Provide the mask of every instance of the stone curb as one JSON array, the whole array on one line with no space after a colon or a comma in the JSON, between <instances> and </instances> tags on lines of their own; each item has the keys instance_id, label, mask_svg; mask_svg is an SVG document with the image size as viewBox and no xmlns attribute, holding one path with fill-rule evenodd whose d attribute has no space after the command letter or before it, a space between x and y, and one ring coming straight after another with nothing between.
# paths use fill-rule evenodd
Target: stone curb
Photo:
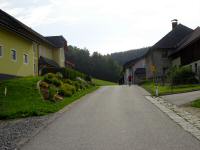
<instances>
[{"instance_id":1,"label":"stone curb","mask_svg":"<svg viewBox=\"0 0 200 150\"><path fill-rule=\"evenodd\" d=\"M190 133L199 140L200 140L200 118L197 117L192 115L188 112L184 111L183 109L179 108L175 105L174 105L159 97L144 96L150 101L150 102L156 106L162 111L166 114L179 125L186 131Z\"/></svg>"}]
</instances>

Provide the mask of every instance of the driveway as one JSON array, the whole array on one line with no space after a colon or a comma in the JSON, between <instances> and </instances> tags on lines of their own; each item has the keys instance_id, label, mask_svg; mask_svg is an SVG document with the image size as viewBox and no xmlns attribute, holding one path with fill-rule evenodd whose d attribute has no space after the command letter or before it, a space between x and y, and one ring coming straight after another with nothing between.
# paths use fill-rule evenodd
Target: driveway
<instances>
[{"instance_id":1,"label":"driveway","mask_svg":"<svg viewBox=\"0 0 200 150\"><path fill-rule=\"evenodd\" d=\"M185 93L175 94L163 96L161 97L171 103L176 105L179 106L189 103L199 98L200 98L200 91L196 91L192 92L189 92Z\"/></svg>"},{"instance_id":2,"label":"driveway","mask_svg":"<svg viewBox=\"0 0 200 150\"><path fill-rule=\"evenodd\" d=\"M144 96L149 94L142 89L136 86L129 87L127 86L112 86L108 87L103 87L95 92L84 97L60 117L41 132L22 148L24 150L199 150L200 146L200 142L190 134L184 130L170 119L155 106L148 101Z\"/></svg>"}]
</instances>

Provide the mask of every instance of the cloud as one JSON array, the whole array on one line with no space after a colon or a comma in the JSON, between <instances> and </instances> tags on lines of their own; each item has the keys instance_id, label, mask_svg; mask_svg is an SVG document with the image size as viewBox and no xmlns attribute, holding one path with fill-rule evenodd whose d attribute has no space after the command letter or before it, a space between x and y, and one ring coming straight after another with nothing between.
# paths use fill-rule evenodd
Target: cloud
<instances>
[{"instance_id":1,"label":"cloud","mask_svg":"<svg viewBox=\"0 0 200 150\"><path fill-rule=\"evenodd\" d=\"M176 17L181 23L190 27L195 28L200 25L200 21L199 17L200 13L200 0L193 0L192 2L188 2L188 0L143 0L72 0L34 0L30 1L24 0L0 0L0 7L4 10L42 34L47 35L63 34L68 40L70 44L80 47L86 47L92 51L98 50L102 53L105 53L142 47L151 45L158 41L162 37L171 30L171 26L170 21Z\"/></svg>"}]
</instances>

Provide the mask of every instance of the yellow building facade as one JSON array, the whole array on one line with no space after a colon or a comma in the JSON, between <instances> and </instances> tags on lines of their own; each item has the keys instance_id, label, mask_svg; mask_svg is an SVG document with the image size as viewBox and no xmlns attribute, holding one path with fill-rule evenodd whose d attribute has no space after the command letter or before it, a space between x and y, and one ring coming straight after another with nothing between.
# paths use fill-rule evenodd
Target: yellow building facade
<instances>
[{"instance_id":1,"label":"yellow building facade","mask_svg":"<svg viewBox=\"0 0 200 150\"><path fill-rule=\"evenodd\" d=\"M32 76L40 74L40 73L44 67L65 67L65 51L67 47L67 41L61 36L55 36L45 37L38 33L19 21L0 9L0 79L3 79L7 77L18 76ZM40 59L45 60L49 61L40 61Z\"/></svg>"},{"instance_id":2,"label":"yellow building facade","mask_svg":"<svg viewBox=\"0 0 200 150\"><path fill-rule=\"evenodd\" d=\"M2 74L6 74L16 76L31 76L36 74L37 72L37 68L34 69L34 56L37 58L38 57L35 53L34 55L33 46L33 42L29 40L19 36L13 32L7 31L4 29L0 28L0 44L2 56L0 58L0 73ZM15 51L15 54L13 54L13 51ZM36 67L38 65L36 64L35 64ZM37 63L37 59L36 60Z\"/></svg>"}]
</instances>

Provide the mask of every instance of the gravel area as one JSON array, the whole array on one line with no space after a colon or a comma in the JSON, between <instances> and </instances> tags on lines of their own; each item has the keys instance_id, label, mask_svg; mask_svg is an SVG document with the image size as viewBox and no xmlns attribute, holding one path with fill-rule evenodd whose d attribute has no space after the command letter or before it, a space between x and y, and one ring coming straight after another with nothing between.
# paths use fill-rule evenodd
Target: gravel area
<instances>
[{"instance_id":1,"label":"gravel area","mask_svg":"<svg viewBox=\"0 0 200 150\"><path fill-rule=\"evenodd\" d=\"M181 106L182 109L190 113L195 116L200 118L200 108L191 107L190 105L192 104L187 104L189 105L185 105Z\"/></svg>"},{"instance_id":2,"label":"gravel area","mask_svg":"<svg viewBox=\"0 0 200 150\"><path fill-rule=\"evenodd\" d=\"M22 119L13 120L5 121L1 121L0 124L0 150L10 150L17 149L18 146L24 142L28 141L28 139L32 137L36 132L38 130L46 124L49 119L50 116L44 116L40 117L33 117Z\"/></svg>"}]
</instances>

